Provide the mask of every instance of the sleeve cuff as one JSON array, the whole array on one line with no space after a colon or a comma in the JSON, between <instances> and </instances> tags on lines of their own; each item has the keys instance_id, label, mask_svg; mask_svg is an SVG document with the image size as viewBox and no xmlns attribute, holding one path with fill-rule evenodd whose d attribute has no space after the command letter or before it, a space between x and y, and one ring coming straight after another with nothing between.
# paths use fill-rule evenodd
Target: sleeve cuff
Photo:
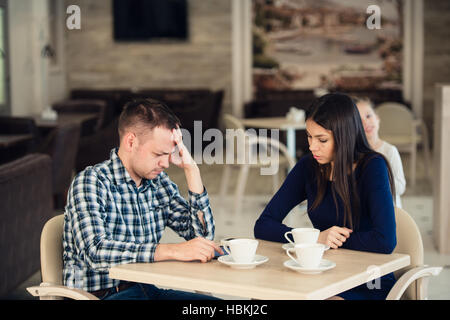
<instances>
[{"instance_id":1,"label":"sleeve cuff","mask_svg":"<svg viewBox=\"0 0 450 320\"><path fill-rule=\"evenodd\" d=\"M189 200L191 208L191 216L193 224L194 232L197 236L202 236L208 239L212 240L214 237L214 221L212 213L210 206L209 197L206 189L204 186L204 191L200 194L194 193L189 190ZM203 219L205 223L205 227L201 222L197 214L198 210L203 212Z\"/></svg>"},{"instance_id":2,"label":"sleeve cuff","mask_svg":"<svg viewBox=\"0 0 450 320\"><path fill-rule=\"evenodd\" d=\"M142 243L138 249L138 252L136 258L136 262L139 263L153 262L154 260L154 255L156 248L157 244L151 243L144 243L143 245Z\"/></svg>"},{"instance_id":3,"label":"sleeve cuff","mask_svg":"<svg viewBox=\"0 0 450 320\"><path fill-rule=\"evenodd\" d=\"M189 202L191 207L197 210L201 210L202 211L210 206L209 197L207 191L205 187L203 187L204 189L202 193L200 194L192 192L189 189L188 193L189 197Z\"/></svg>"}]
</instances>

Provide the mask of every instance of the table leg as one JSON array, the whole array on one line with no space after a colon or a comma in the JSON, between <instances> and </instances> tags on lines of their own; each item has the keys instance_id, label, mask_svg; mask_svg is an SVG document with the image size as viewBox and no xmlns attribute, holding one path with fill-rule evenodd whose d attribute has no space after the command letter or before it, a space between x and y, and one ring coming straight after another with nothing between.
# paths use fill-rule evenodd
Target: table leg
<instances>
[{"instance_id":1,"label":"table leg","mask_svg":"<svg viewBox=\"0 0 450 320\"><path fill-rule=\"evenodd\" d=\"M290 128L288 129L287 130L287 148L289 153L296 162L296 140L295 129Z\"/></svg>"}]
</instances>

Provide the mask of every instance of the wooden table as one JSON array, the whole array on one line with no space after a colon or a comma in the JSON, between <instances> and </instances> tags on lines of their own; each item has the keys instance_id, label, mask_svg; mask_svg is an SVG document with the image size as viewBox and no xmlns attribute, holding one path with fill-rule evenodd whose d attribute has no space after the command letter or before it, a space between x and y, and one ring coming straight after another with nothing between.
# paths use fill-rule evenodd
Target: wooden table
<instances>
[{"instance_id":1,"label":"wooden table","mask_svg":"<svg viewBox=\"0 0 450 320\"><path fill-rule=\"evenodd\" d=\"M244 126L259 128L286 130L287 134L287 148L289 153L295 161L296 159L296 140L295 131L298 130L306 129L306 125L304 121L298 122L290 120L285 117L269 117L265 118L251 118L241 119Z\"/></svg>"},{"instance_id":2,"label":"wooden table","mask_svg":"<svg viewBox=\"0 0 450 320\"><path fill-rule=\"evenodd\" d=\"M0 134L0 148L5 148L25 142L27 142L33 139L33 135L31 134Z\"/></svg>"},{"instance_id":3,"label":"wooden table","mask_svg":"<svg viewBox=\"0 0 450 320\"><path fill-rule=\"evenodd\" d=\"M109 273L111 278L136 282L146 283L188 290L194 290L234 296L258 299L325 299L389 273L410 265L410 256L403 254L380 254L342 249L331 249L325 252L324 258L336 262L336 268L314 275L308 275L299 273L286 268L282 263L289 259L279 243L259 240L259 245L257 253L268 257L269 261L253 269L245 270L232 269L216 260L207 263L168 261L152 263L125 264L110 268ZM377 266L377 273L372 272L372 266Z\"/></svg>"}]
</instances>

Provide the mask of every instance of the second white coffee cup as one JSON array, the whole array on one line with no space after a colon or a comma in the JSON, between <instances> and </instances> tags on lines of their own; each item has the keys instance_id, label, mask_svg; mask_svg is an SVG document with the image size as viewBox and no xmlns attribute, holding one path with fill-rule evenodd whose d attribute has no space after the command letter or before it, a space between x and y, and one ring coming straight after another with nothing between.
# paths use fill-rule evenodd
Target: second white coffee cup
<instances>
[{"instance_id":1,"label":"second white coffee cup","mask_svg":"<svg viewBox=\"0 0 450 320\"><path fill-rule=\"evenodd\" d=\"M316 244L298 244L293 247L295 248L289 248L286 252L289 257L296 262L301 266L307 268L315 268L319 266L324 252L325 247L323 244L319 244L315 243ZM290 252L295 252L296 257L292 256Z\"/></svg>"},{"instance_id":2,"label":"second white coffee cup","mask_svg":"<svg viewBox=\"0 0 450 320\"><path fill-rule=\"evenodd\" d=\"M291 243L295 245L295 244L312 243L316 243L318 239L320 231L319 229L311 228L295 228L290 231L286 232L284 235L287 240ZM294 240L294 242L287 236L291 233Z\"/></svg>"},{"instance_id":3,"label":"second white coffee cup","mask_svg":"<svg viewBox=\"0 0 450 320\"><path fill-rule=\"evenodd\" d=\"M234 262L239 263L252 263L254 260L256 252L259 242L254 239L234 239L225 242L223 246L224 250L233 258Z\"/></svg>"}]
</instances>

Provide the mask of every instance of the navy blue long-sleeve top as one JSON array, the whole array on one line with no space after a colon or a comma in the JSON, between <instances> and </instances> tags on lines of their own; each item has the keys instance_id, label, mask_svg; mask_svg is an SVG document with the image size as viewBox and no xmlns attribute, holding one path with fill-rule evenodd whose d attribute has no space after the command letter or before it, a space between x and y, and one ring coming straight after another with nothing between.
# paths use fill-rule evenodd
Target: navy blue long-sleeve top
<instances>
[{"instance_id":1,"label":"navy blue long-sleeve top","mask_svg":"<svg viewBox=\"0 0 450 320\"><path fill-rule=\"evenodd\" d=\"M337 194L338 212L331 192L332 181L328 181L325 195L321 203L314 210L310 210L317 194L317 185L312 164L314 160L309 154L302 157L290 172L281 187L268 204L255 224L254 231L255 237L260 239L279 242L286 242L284 233L293 229L281 223L287 214L297 205L307 199L308 215L314 227L322 231L335 226L343 227L344 208L341 200ZM355 168L355 175L360 203L359 213L360 219L359 226L353 230L349 237L344 243L342 247L348 249L381 253L391 253L396 245L396 229L394 207L388 177L388 171L385 160L379 155L374 155L362 169L360 165ZM391 287L395 280L392 274L382 278L386 280L390 279L392 283L384 287Z\"/></svg>"}]
</instances>

